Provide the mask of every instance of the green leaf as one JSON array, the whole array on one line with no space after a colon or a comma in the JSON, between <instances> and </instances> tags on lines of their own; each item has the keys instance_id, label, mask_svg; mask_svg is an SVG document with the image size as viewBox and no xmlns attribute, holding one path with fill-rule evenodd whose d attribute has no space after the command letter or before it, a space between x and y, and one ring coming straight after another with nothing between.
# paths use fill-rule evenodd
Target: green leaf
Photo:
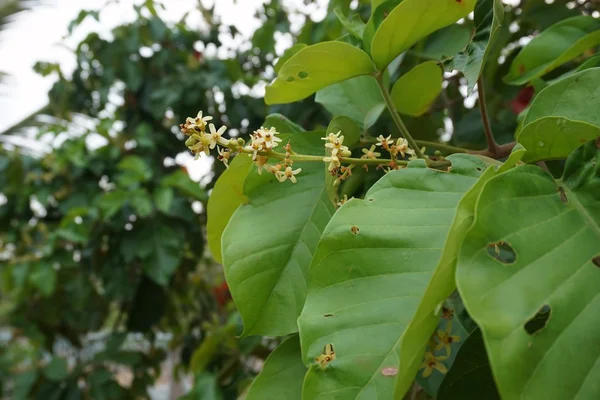
<instances>
[{"instance_id":1,"label":"green leaf","mask_svg":"<svg viewBox=\"0 0 600 400\"><path fill-rule=\"evenodd\" d=\"M208 245L215 260L220 263L223 263L221 249L221 241L223 233L232 216L239 206L248 202L247 198L243 192L243 186L247 176L252 166L252 161L250 157L240 154L234 158L229 167L218 179L209 198L207 209L207 239Z\"/></svg>"},{"instance_id":2,"label":"green leaf","mask_svg":"<svg viewBox=\"0 0 600 400\"><path fill-rule=\"evenodd\" d=\"M165 187L159 187L154 190L153 194L154 202L156 208L164 213L168 214L172 203L174 198L174 193L173 189Z\"/></svg>"},{"instance_id":3,"label":"green leaf","mask_svg":"<svg viewBox=\"0 0 600 400\"><path fill-rule=\"evenodd\" d=\"M600 44L600 21L590 16L577 16L558 22L531 40L520 52L513 61L510 67L509 72L504 78L505 82L512 85L521 85L544 75L576 57L588 49Z\"/></svg>"},{"instance_id":4,"label":"green leaf","mask_svg":"<svg viewBox=\"0 0 600 400\"><path fill-rule=\"evenodd\" d=\"M141 182L148 181L152 176L152 170L142 158L138 156L126 156L118 165L118 169L123 172L117 178L120 185L127 186Z\"/></svg>"},{"instance_id":5,"label":"green leaf","mask_svg":"<svg viewBox=\"0 0 600 400\"><path fill-rule=\"evenodd\" d=\"M438 391L437 400L462 400L466 398L493 400L500 400L500 398L493 377L481 332L478 328L470 335L461 347L455 360L444 379Z\"/></svg>"},{"instance_id":6,"label":"green leaf","mask_svg":"<svg viewBox=\"0 0 600 400\"><path fill-rule=\"evenodd\" d=\"M289 58L279 71L274 82L266 88L265 100L266 104L275 104L288 103L304 99L324 87L356 76L375 73L375 68L369 56L361 50L349 44L337 41L331 41L305 47Z\"/></svg>"},{"instance_id":7,"label":"green leaf","mask_svg":"<svg viewBox=\"0 0 600 400\"><path fill-rule=\"evenodd\" d=\"M109 219L113 216L124 206L128 199L128 193L123 190L116 190L111 192L106 193L99 198L98 202L98 206L102 212L105 219Z\"/></svg>"},{"instance_id":8,"label":"green leaf","mask_svg":"<svg viewBox=\"0 0 600 400\"><path fill-rule=\"evenodd\" d=\"M385 108L384 100L376 81L372 77L366 76L359 76L327 87L318 91L315 100L316 102L321 104L331 113L335 116L345 116L350 118L366 130L374 125Z\"/></svg>"},{"instance_id":9,"label":"green leaf","mask_svg":"<svg viewBox=\"0 0 600 400\"><path fill-rule=\"evenodd\" d=\"M458 70L462 72L467 80L468 94L472 91L478 79L482 72L490 52L498 38L504 19L504 6L500 0L478 0L475 6L474 16L474 20L476 28L473 39L464 50L454 56L450 68Z\"/></svg>"},{"instance_id":10,"label":"green leaf","mask_svg":"<svg viewBox=\"0 0 600 400\"><path fill-rule=\"evenodd\" d=\"M269 356L266 360L261 372L255 379L246 396L246 400L276 400L285 399L287 400L302 399L302 386L305 374L307 369L302 362L300 344L298 336L297 335L286 340L277 347Z\"/></svg>"},{"instance_id":11,"label":"green leaf","mask_svg":"<svg viewBox=\"0 0 600 400\"><path fill-rule=\"evenodd\" d=\"M43 296L47 297L51 296L54 292L56 287L57 273L55 269L48 263L44 262L40 262L34 266L32 271L29 276L29 280L33 286L37 288L41 292Z\"/></svg>"},{"instance_id":12,"label":"green leaf","mask_svg":"<svg viewBox=\"0 0 600 400\"><path fill-rule=\"evenodd\" d=\"M144 218L148 217L152 213L153 209L153 205L152 200L148 192L144 189L140 188L130 193L129 201L139 217Z\"/></svg>"},{"instance_id":13,"label":"green leaf","mask_svg":"<svg viewBox=\"0 0 600 400\"><path fill-rule=\"evenodd\" d=\"M495 379L502 399L545 399L596 398L598 394L600 343L597 333L600 317L596 311L600 300L600 207L600 152L596 142L590 142L573 152L567 161L562 181L555 182L549 174L534 166L523 166L499 175L486 183L477 203L474 224L464 240L457 267L456 281L465 306L482 331Z\"/></svg>"},{"instance_id":14,"label":"green leaf","mask_svg":"<svg viewBox=\"0 0 600 400\"><path fill-rule=\"evenodd\" d=\"M43 372L46 377L47 378L52 381L59 381L65 379L69 375L67 362L65 359L58 357L53 357L51 361L44 367Z\"/></svg>"},{"instance_id":15,"label":"green leaf","mask_svg":"<svg viewBox=\"0 0 600 400\"><path fill-rule=\"evenodd\" d=\"M531 162L546 159L566 158L572 151L583 143L600 136L600 115L597 111L600 107L600 85L600 68L591 68L581 72L573 74L543 89L534 99L528 111L522 124L523 128L517 135L517 141L523 145L527 150L524 161Z\"/></svg>"},{"instance_id":16,"label":"green leaf","mask_svg":"<svg viewBox=\"0 0 600 400\"><path fill-rule=\"evenodd\" d=\"M363 36L363 33L365 29L365 23L361 20L359 15L355 14L351 20L345 16L340 8L335 8L334 12L338 19L342 24L346 28L350 34L357 38L362 40Z\"/></svg>"},{"instance_id":17,"label":"green leaf","mask_svg":"<svg viewBox=\"0 0 600 400\"><path fill-rule=\"evenodd\" d=\"M287 61L291 57L302 49L308 46L304 43L297 43L291 47L286 50L283 54L278 60L274 66L274 70L276 74L278 74L280 70Z\"/></svg>"},{"instance_id":18,"label":"green leaf","mask_svg":"<svg viewBox=\"0 0 600 400\"><path fill-rule=\"evenodd\" d=\"M325 397L335 392L338 399L373 398L391 398L399 366L399 349L404 330L413 317L425 289L442 253L443 245L458 204L463 195L478 179L485 164L474 157L466 155L454 155L449 158L454 166L450 174L427 169L422 160L411 162L408 168L388 173L370 189L363 200L353 199L339 208L323 234L312 262L306 304L298 321L304 362L311 365L304 382L304 399ZM313 362L329 342L334 347L336 358L324 369Z\"/></svg>"},{"instance_id":19,"label":"green leaf","mask_svg":"<svg viewBox=\"0 0 600 400\"><path fill-rule=\"evenodd\" d=\"M410 387L421 362L426 347L432 334L438 324L439 316L439 307L450 295L456 288L454 278L458 254L461 244L473 222L476 201L485 183L495 176L515 166L526 151L518 145L513 151L505 163L499 166L489 166L477 181L465 194L459 203L443 249L442 255L413 318L409 323L401 342L400 351L400 372L397 379L396 390L396 395L403 395Z\"/></svg>"},{"instance_id":20,"label":"green leaf","mask_svg":"<svg viewBox=\"0 0 600 400\"><path fill-rule=\"evenodd\" d=\"M144 259L143 266L145 274L158 284L164 286L168 284L171 276L179 264L181 256L183 244L183 233L170 226L165 222L161 223L154 221L143 229L139 237L138 251L138 255Z\"/></svg>"},{"instance_id":21,"label":"green leaf","mask_svg":"<svg viewBox=\"0 0 600 400\"><path fill-rule=\"evenodd\" d=\"M371 54L371 47L372 41L377 29L389 14L397 5L404 0L384 0L378 2L378 4L373 4L371 16L367 22L363 35L363 47L367 53Z\"/></svg>"},{"instance_id":22,"label":"green leaf","mask_svg":"<svg viewBox=\"0 0 600 400\"><path fill-rule=\"evenodd\" d=\"M161 185L175 188L182 194L193 198L200 201L206 201L208 197L205 191L200 187L199 183L193 181L186 172L182 170L179 170L164 177L161 181Z\"/></svg>"},{"instance_id":23,"label":"green leaf","mask_svg":"<svg viewBox=\"0 0 600 400\"><path fill-rule=\"evenodd\" d=\"M403 0L387 17L379 27L373 37L371 45L371 55L378 69L382 70L395 58L417 42L435 31L453 23L469 14L474 8L475 0L450 1L428 0Z\"/></svg>"},{"instance_id":24,"label":"green leaf","mask_svg":"<svg viewBox=\"0 0 600 400\"><path fill-rule=\"evenodd\" d=\"M334 211L333 206L327 197L323 164L315 162L296 162L293 168L303 168L295 185L289 181L278 183L272 174L258 175L254 166L245 182L244 191L249 200L248 204L241 205L233 215L223 234L222 246L225 275L233 297L244 322L244 336L257 334L279 336L297 331L296 320L301 311L306 293L306 280L309 264L321 234ZM302 154L323 155L323 131L292 134L283 139L288 140L295 151Z\"/></svg>"},{"instance_id":25,"label":"green leaf","mask_svg":"<svg viewBox=\"0 0 600 400\"><path fill-rule=\"evenodd\" d=\"M223 263L222 256L221 244L223 232L233 214L241 204L246 204L248 200L243 191L244 183L252 165L252 161L250 157L244 155L234 158L229 169L225 171L217 181L209 199L207 207L207 241L212 254L216 261ZM279 133L293 133L304 132L304 129L291 121L281 114L274 113L267 116L262 126L269 128L274 127Z\"/></svg>"},{"instance_id":26,"label":"green leaf","mask_svg":"<svg viewBox=\"0 0 600 400\"><path fill-rule=\"evenodd\" d=\"M400 113L412 116L419 116L427 112L442 90L443 71L440 65L437 61L429 61L418 65L402 76L394 85L391 92L391 96L395 106Z\"/></svg>"},{"instance_id":27,"label":"green leaf","mask_svg":"<svg viewBox=\"0 0 600 400\"><path fill-rule=\"evenodd\" d=\"M470 41L471 37L471 30L467 25L452 24L435 32L427 37L424 48L421 54L425 57L442 60L453 56L465 48Z\"/></svg>"}]
</instances>

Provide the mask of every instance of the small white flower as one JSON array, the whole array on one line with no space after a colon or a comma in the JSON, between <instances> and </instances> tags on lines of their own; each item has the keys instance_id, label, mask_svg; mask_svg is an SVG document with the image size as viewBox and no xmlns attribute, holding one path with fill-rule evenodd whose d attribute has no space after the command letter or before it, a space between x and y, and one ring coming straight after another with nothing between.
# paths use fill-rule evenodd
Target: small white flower
<instances>
[{"instance_id":1,"label":"small white flower","mask_svg":"<svg viewBox=\"0 0 600 400\"><path fill-rule=\"evenodd\" d=\"M210 149L214 149L214 148L217 144L223 140L221 136L225 132L227 128L226 126L223 126L217 130L216 129L213 123L209 124L210 132L210 146L209 144Z\"/></svg>"},{"instance_id":2,"label":"small white flower","mask_svg":"<svg viewBox=\"0 0 600 400\"><path fill-rule=\"evenodd\" d=\"M339 136L341 137L336 137L334 140L329 142L325 144L325 147L331 149L331 154L333 155L337 155L338 153L349 151L348 147L343 145L344 137L345 136Z\"/></svg>"},{"instance_id":3,"label":"small white flower","mask_svg":"<svg viewBox=\"0 0 600 400\"><path fill-rule=\"evenodd\" d=\"M373 144L370 148L370 149L363 148L362 151L364 154L361 158L375 159L381 156L381 153L377 152L375 152L376 146L374 145Z\"/></svg>"},{"instance_id":4,"label":"small white flower","mask_svg":"<svg viewBox=\"0 0 600 400\"><path fill-rule=\"evenodd\" d=\"M295 175L299 174L302 170L301 168L295 169L297 170L292 170L292 168L288 166L284 171L276 171L275 173L277 178L279 182L283 182L288 179L293 183L297 183L297 179L296 179Z\"/></svg>"},{"instance_id":5,"label":"small white flower","mask_svg":"<svg viewBox=\"0 0 600 400\"><path fill-rule=\"evenodd\" d=\"M279 134L273 126L269 129L262 127L254 133L263 140L263 145L265 149L271 149L277 147L278 143L283 140L276 136Z\"/></svg>"},{"instance_id":6,"label":"small white flower","mask_svg":"<svg viewBox=\"0 0 600 400\"><path fill-rule=\"evenodd\" d=\"M203 115L202 111L199 111L196 118L192 121L203 131L204 131L207 125L208 121L214 120L212 116L207 116L203 117ZM190 119L192 118L187 118Z\"/></svg>"},{"instance_id":7,"label":"small white flower","mask_svg":"<svg viewBox=\"0 0 600 400\"><path fill-rule=\"evenodd\" d=\"M393 140L391 135L390 135L386 138L383 137L383 135L379 135L377 139L379 141L375 144L378 146L382 146L384 149L388 149L393 143Z\"/></svg>"},{"instance_id":8,"label":"small white flower","mask_svg":"<svg viewBox=\"0 0 600 400\"><path fill-rule=\"evenodd\" d=\"M340 137L341 133L341 131L339 131L335 134L333 133L329 133L328 136L321 138L321 139L326 141L330 143L332 143Z\"/></svg>"},{"instance_id":9,"label":"small white flower","mask_svg":"<svg viewBox=\"0 0 600 400\"><path fill-rule=\"evenodd\" d=\"M409 148L408 141L404 138L398 138L395 147L397 152L401 154L403 158L406 155L404 154L415 155L415 151L414 150Z\"/></svg>"},{"instance_id":10,"label":"small white flower","mask_svg":"<svg viewBox=\"0 0 600 400\"><path fill-rule=\"evenodd\" d=\"M338 155L331 155L333 156L323 158L323 161L326 162L330 163L328 169L330 171L331 171L335 168L338 168L341 164L339 158L336 156Z\"/></svg>"},{"instance_id":11,"label":"small white flower","mask_svg":"<svg viewBox=\"0 0 600 400\"><path fill-rule=\"evenodd\" d=\"M219 154L218 159L223 162L227 169L229 167L228 163L231 156L231 154L229 150L218 147L217 149L218 153Z\"/></svg>"}]
</instances>

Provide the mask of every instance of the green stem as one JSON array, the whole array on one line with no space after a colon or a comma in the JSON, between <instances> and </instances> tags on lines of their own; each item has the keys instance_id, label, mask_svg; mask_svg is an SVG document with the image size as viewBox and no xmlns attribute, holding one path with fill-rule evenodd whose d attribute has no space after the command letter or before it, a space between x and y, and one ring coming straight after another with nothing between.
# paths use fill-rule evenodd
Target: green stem
<instances>
[{"instance_id":1,"label":"green stem","mask_svg":"<svg viewBox=\"0 0 600 400\"><path fill-rule=\"evenodd\" d=\"M375 77L385 101L387 107L391 115L394 122L400 131L403 136L408 142L409 146L414 150L417 157L425 159L426 158L423 154L415 141L410 134L406 126L403 122L391 98L390 94L383 81L383 73L378 73Z\"/></svg>"},{"instance_id":2,"label":"green stem","mask_svg":"<svg viewBox=\"0 0 600 400\"><path fill-rule=\"evenodd\" d=\"M383 165L388 164L394 160L390 159L375 159L344 157L339 157L340 162L357 165ZM293 154L288 158L293 161L311 161L324 162L323 160L325 156L320 156L296 154ZM274 159L285 160L286 158L285 154L272 151L269 152L259 151L258 155ZM237 143L234 142L226 147L239 152L247 154L253 154L253 151L238 147ZM402 160L398 160L394 162L398 165L407 165L409 161Z\"/></svg>"},{"instance_id":3,"label":"green stem","mask_svg":"<svg viewBox=\"0 0 600 400\"><path fill-rule=\"evenodd\" d=\"M479 101L478 101L481 112L482 121L488 146L487 150L494 155L497 155L499 151L499 147L494 138L492 131L487 109L485 94L482 77L478 77L477 84Z\"/></svg>"}]
</instances>

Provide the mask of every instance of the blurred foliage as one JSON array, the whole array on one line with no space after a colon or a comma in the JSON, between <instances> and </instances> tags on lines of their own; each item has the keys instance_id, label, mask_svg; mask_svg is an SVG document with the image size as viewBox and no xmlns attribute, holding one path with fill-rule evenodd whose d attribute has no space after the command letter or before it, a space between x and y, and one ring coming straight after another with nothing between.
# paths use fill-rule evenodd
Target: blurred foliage
<instances>
[{"instance_id":1,"label":"blurred foliage","mask_svg":"<svg viewBox=\"0 0 600 400\"><path fill-rule=\"evenodd\" d=\"M289 18L277 0L266 4L257 15L264 23L239 49L228 49L220 42L223 35L241 39L235 27L220 24L212 9L189 10L204 17L203 29L190 29L185 18L174 24L161 19L162 5L149 0L135 8L138 17L132 22L116 27L108 38L92 31L74 50L77 63L72 74L53 63L39 62L35 71L58 78L49 93L50 103L43 111L50 115L35 138L29 138L21 149L10 146L0 147L0 191L6 199L0 210L0 245L1 275L0 324L11 339L4 340L0 356L0 379L4 395L16 399L103 399L148 398L148 388L155 384L169 350L177 351L180 361L173 374L194 373L193 398L236 398L256 373L261 360L268 355L273 344L262 338L234 341L242 326L219 267L205 250L205 208L208 192L224 167L217 162L202 186L190 179L186 170L174 161L183 146L177 123L205 109L219 122L240 129L227 132L242 136L260 126L269 110L252 90L272 78L276 33L290 33ZM273 107L271 111L282 112L305 125L327 124L327 113L310 100L292 105ZM102 10L83 10L69 26L70 33L86 18L102 19ZM27 144L52 143L53 151L44 154ZM338 22L315 23L324 36L332 26L339 31ZM171 335L166 350L160 343L165 332ZM23 136L13 130L2 135Z\"/></svg>"}]
</instances>

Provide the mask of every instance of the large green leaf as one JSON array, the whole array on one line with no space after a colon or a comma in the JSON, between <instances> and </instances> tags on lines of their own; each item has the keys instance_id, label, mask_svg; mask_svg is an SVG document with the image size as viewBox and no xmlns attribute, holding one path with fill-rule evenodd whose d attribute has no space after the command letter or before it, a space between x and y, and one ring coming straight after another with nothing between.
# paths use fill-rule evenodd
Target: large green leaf
<instances>
[{"instance_id":1,"label":"large green leaf","mask_svg":"<svg viewBox=\"0 0 600 400\"><path fill-rule=\"evenodd\" d=\"M304 361L311 364L304 386L304 399L329 398L335 392L337 399L374 398L388 398L392 396L399 365L399 349L404 330L414 315L425 289L442 253L443 245L458 204L464 194L478 179L485 164L474 157L467 155L455 155L448 158L454 163L451 174L425 168L421 160L410 163L408 168L388 173L371 188L363 200L353 199L339 209L323 234L311 265L308 295L304 309L298 321ZM313 362L328 342L334 346L336 358L325 369Z\"/></svg>"},{"instance_id":2,"label":"large green leaf","mask_svg":"<svg viewBox=\"0 0 600 400\"><path fill-rule=\"evenodd\" d=\"M222 174L217 181L210 196L207 206L207 241L212 254L216 261L223 263L222 259L221 242L223 232L233 214L241 204L246 204L248 200L243 191L244 183L252 166L252 162L251 158L245 155L235 157L231 164L229 169ZM274 113L267 116L262 126L269 128L274 127L279 133L289 133L304 132L304 129L292 122L281 114Z\"/></svg>"},{"instance_id":3,"label":"large green leaf","mask_svg":"<svg viewBox=\"0 0 600 400\"><path fill-rule=\"evenodd\" d=\"M261 372L255 379L246 396L246 400L279 400L283 399L288 400L301 399L303 381L307 369L302 362L300 344L298 336L297 335L286 340L277 347L269 356L266 360Z\"/></svg>"},{"instance_id":4,"label":"large green leaf","mask_svg":"<svg viewBox=\"0 0 600 400\"><path fill-rule=\"evenodd\" d=\"M250 170L252 165L252 159L245 155L239 155L234 158L229 167L218 179L209 198L207 206L207 242L213 256L216 261L222 263L221 244L222 234L231 217L240 205L247 203L248 199L243 192L243 185Z\"/></svg>"},{"instance_id":5,"label":"large green leaf","mask_svg":"<svg viewBox=\"0 0 600 400\"><path fill-rule=\"evenodd\" d=\"M507 84L517 85L524 84L553 70L576 57L588 49L600 44L600 21L590 16L576 16L557 23L541 33L525 46L513 61L507 74L504 79Z\"/></svg>"},{"instance_id":6,"label":"large green leaf","mask_svg":"<svg viewBox=\"0 0 600 400\"><path fill-rule=\"evenodd\" d=\"M475 399L496 400L500 400L489 363L481 332L478 328L470 335L461 347L457 356L451 368L445 377L438 392L437 400L460 400L472 398Z\"/></svg>"},{"instance_id":7,"label":"large green leaf","mask_svg":"<svg viewBox=\"0 0 600 400\"><path fill-rule=\"evenodd\" d=\"M371 45L371 55L377 67L381 70L387 66L391 61L418 41L435 31L453 23L469 14L474 8L475 0L450 1L446 0L403 0L387 17L379 27L373 37Z\"/></svg>"},{"instance_id":8,"label":"large green leaf","mask_svg":"<svg viewBox=\"0 0 600 400\"><path fill-rule=\"evenodd\" d=\"M270 104L290 103L306 98L320 89L330 85L356 76L372 74L375 70L373 63L367 54L361 50L347 43L336 41L330 41L302 48L290 57L280 69L274 82L266 88L265 103Z\"/></svg>"},{"instance_id":9,"label":"large green leaf","mask_svg":"<svg viewBox=\"0 0 600 400\"><path fill-rule=\"evenodd\" d=\"M225 274L234 299L245 325L243 335L260 334L278 336L297 331L296 320L302 309L306 293L306 279L310 262L319 239L334 210L326 191L323 164L316 162L296 162L293 168L303 168L295 185L290 182L279 183L272 174L265 173L258 175L254 166L244 184L244 192L249 201L237 209L223 233L222 246ZM295 133L286 137L295 151L304 154L324 155L323 131Z\"/></svg>"},{"instance_id":10,"label":"large green leaf","mask_svg":"<svg viewBox=\"0 0 600 400\"><path fill-rule=\"evenodd\" d=\"M394 84L391 93L391 97L399 113L413 116L419 116L427 112L432 104L438 96L442 89L443 71L440 65L437 61L429 61L418 65L405 74Z\"/></svg>"},{"instance_id":11,"label":"large green leaf","mask_svg":"<svg viewBox=\"0 0 600 400\"><path fill-rule=\"evenodd\" d=\"M547 87L540 92L533 101L522 125L523 129L517 134L517 141L527 149L527 154L523 159L530 162L545 159L567 158L568 154L583 143L600 136L600 115L598 111L600 107L600 68L591 68L571 75Z\"/></svg>"},{"instance_id":12,"label":"large green leaf","mask_svg":"<svg viewBox=\"0 0 600 400\"><path fill-rule=\"evenodd\" d=\"M457 285L467 309L482 330L496 382L502 399L591 399L600 397L600 389L597 383L600 378L600 315L597 311L600 303L600 150L597 142L591 142L576 150L568 159L562 181L555 182L549 174L534 166L523 166L500 175L487 182L477 202L474 224L464 241L457 265Z\"/></svg>"},{"instance_id":13,"label":"large green leaf","mask_svg":"<svg viewBox=\"0 0 600 400\"><path fill-rule=\"evenodd\" d=\"M167 285L171 276L179 264L181 258L182 252L183 233L168 225L165 221L157 220L147 225L140 235L138 242L137 254L143 258L143 267L146 275L158 284L163 286Z\"/></svg>"},{"instance_id":14,"label":"large green leaf","mask_svg":"<svg viewBox=\"0 0 600 400\"><path fill-rule=\"evenodd\" d=\"M385 103L383 97L375 79L369 76L359 76L327 87L318 91L316 96L315 101L322 104L330 113L336 116L345 116L350 118L366 130L375 124L385 107Z\"/></svg>"},{"instance_id":15,"label":"large green leaf","mask_svg":"<svg viewBox=\"0 0 600 400\"><path fill-rule=\"evenodd\" d=\"M340 22L347 29L350 34L359 39L362 40L364 29L365 31L365 23L361 20L359 15L356 14L352 16L352 19L348 19L343 13L343 11L339 8L335 8L334 12Z\"/></svg>"},{"instance_id":16,"label":"large green leaf","mask_svg":"<svg viewBox=\"0 0 600 400\"><path fill-rule=\"evenodd\" d=\"M485 183L495 176L515 166L526 151L520 146L514 150L505 163L499 166L489 166L474 185L468 190L458 205L456 213L445 243L441 258L425 291L414 317L409 323L401 343L400 352L400 371L398 375L396 390L397 395L403 395L409 388L419 367L425 349L431 335L438 324L439 316L439 307L456 288L454 277L457 259L461 244L473 222L476 201Z\"/></svg>"},{"instance_id":17,"label":"large green leaf","mask_svg":"<svg viewBox=\"0 0 600 400\"><path fill-rule=\"evenodd\" d=\"M454 56L451 64L451 68L456 69L462 72L467 80L468 93L472 91L481 73L493 46L499 35L504 19L504 6L500 0L478 0L475 6L474 16L475 28L475 33L472 40L463 51Z\"/></svg>"}]
</instances>

